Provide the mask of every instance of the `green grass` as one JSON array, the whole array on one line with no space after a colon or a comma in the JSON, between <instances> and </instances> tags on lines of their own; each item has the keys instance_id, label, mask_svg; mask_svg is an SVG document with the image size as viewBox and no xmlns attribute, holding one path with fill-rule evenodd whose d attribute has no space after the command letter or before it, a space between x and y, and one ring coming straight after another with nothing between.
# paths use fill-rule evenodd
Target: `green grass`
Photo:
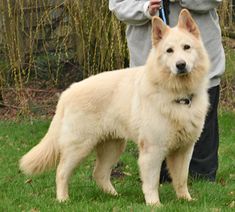
<instances>
[{"instance_id":1,"label":"green grass","mask_svg":"<svg viewBox=\"0 0 235 212\"><path fill-rule=\"evenodd\" d=\"M94 155L91 155L79 168L74 174L71 179L70 186L70 201L62 204L58 203L55 198L55 170L33 178L29 178L20 173L18 169L18 161L21 156L39 141L41 137L45 134L49 125L49 121L14 122L10 121L0 121L0 211L152 211L157 209L145 205L140 182L137 164L137 150L133 143L129 143L125 152L122 156L120 165L118 169L128 174L124 176L114 178L113 183L119 193L119 197L113 197L103 193L96 185L91 177L94 161ZM219 153L220 157L220 163L218 175L216 183L212 183L200 181L189 181L191 195L198 201L190 202L182 201L177 200L174 192L170 184L165 184L160 187L160 196L161 200L164 205L159 211L172 211L176 212L189 211L235 211L230 207L235 198L235 114L228 112L221 112L220 117L220 129L221 134L220 149ZM27 183L28 178L33 182Z\"/></svg>"}]
</instances>

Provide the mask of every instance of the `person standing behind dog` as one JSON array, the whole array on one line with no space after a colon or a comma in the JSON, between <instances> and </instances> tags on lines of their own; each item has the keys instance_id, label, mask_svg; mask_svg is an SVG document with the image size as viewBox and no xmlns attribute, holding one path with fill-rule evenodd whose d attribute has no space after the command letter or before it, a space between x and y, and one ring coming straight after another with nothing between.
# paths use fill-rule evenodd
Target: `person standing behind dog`
<instances>
[{"instance_id":1,"label":"person standing behind dog","mask_svg":"<svg viewBox=\"0 0 235 212\"><path fill-rule=\"evenodd\" d=\"M217 111L219 99L219 94L220 90L219 85L221 76L225 70L225 56L221 38L221 29L220 29L218 16L216 9L223 0L210 0L206 1L202 0L139 0L109 0L109 8L119 20L124 22L127 24L126 35L130 58L130 65L131 67L144 65L150 50L152 48L151 35L151 18L156 15L159 15L159 10L163 1L165 7L169 24L171 27L177 25L178 16L182 8L185 8L189 10L200 29L203 42L208 52L212 65L209 73L210 83L209 93L210 99L210 106L205 123L204 129L198 142L196 143L189 169L189 172L192 177L206 179L211 181L215 181L218 168L218 156L219 136ZM168 179L166 168L163 165L161 176L161 181L169 180Z\"/></svg>"}]
</instances>

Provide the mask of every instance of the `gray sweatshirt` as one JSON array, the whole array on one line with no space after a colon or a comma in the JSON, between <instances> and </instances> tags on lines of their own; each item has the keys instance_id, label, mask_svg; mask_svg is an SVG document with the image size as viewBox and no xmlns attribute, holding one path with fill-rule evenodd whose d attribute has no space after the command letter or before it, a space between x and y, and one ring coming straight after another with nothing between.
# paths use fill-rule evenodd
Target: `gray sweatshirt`
<instances>
[{"instance_id":1,"label":"gray sweatshirt","mask_svg":"<svg viewBox=\"0 0 235 212\"><path fill-rule=\"evenodd\" d=\"M210 88L219 85L220 81L220 77L223 73L225 69L225 58L224 51L221 40L221 30L219 25L219 21L216 9L222 0L172 0L170 4L170 13L169 18L170 26L172 27L176 25L178 21L178 17L181 9L185 8L189 9L194 19L197 23L200 29L202 38L209 55L212 65L209 75L210 81ZM140 66L145 64L147 58L151 48L151 17L148 12L147 8L149 0L109 0L109 9L114 12L117 18L127 24L126 34L130 57L130 66Z\"/></svg>"}]
</instances>

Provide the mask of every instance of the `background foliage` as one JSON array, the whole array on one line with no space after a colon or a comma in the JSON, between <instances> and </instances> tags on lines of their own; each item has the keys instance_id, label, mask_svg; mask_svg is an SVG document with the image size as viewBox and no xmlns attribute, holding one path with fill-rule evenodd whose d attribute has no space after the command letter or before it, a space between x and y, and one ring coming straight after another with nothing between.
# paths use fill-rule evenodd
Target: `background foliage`
<instances>
[{"instance_id":1,"label":"background foliage","mask_svg":"<svg viewBox=\"0 0 235 212\"><path fill-rule=\"evenodd\" d=\"M9 106L24 113L30 112L30 98L33 92L29 92L28 88L45 89L57 88L58 89L63 89L73 82L104 71L122 68L128 66L128 54L125 36L125 25L119 22L111 13L108 9L108 0L99 0L95 1L89 0L83 1L61 0L2 0L0 3L0 106ZM219 11L220 15L221 25L225 36L233 36L234 30L232 28L234 24L231 1L225 0L222 5ZM231 73L226 75L223 85L223 91L229 92L224 96L231 96L230 92L234 89L230 86L234 80ZM11 96L15 101L9 103L7 96ZM231 49L227 48L228 55L231 55ZM232 58L229 63L231 66L234 58Z\"/></svg>"}]
</instances>

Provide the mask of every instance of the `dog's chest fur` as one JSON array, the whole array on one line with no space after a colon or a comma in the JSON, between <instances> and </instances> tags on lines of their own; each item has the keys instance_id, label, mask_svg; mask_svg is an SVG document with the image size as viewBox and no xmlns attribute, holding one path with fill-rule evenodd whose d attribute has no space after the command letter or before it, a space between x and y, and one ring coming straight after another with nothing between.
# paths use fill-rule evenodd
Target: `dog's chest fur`
<instances>
[{"instance_id":1,"label":"dog's chest fur","mask_svg":"<svg viewBox=\"0 0 235 212\"><path fill-rule=\"evenodd\" d=\"M201 133L203 126L204 120L204 116L200 116L192 109L190 112L190 108L187 108L187 116L184 115L182 111L178 110L180 111L175 115L174 119L170 119L169 121L170 125L169 129L169 133L167 137L167 142L168 148L170 151L174 151L185 146L190 145L196 142L198 139ZM185 107L187 106L182 106Z\"/></svg>"},{"instance_id":2,"label":"dog's chest fur","mask_svg":"<svg viewBox=\"0 0 235 212\"><path fill-rule=\"evenodd\" d=\"M182 126L172 129L172 132L168 138L168 142L167 143L169 152L170 151L174 151L190 144L192 144L196 142L200 134L201 128L201 126L197 126L197 129L190 129L185 126Z\"/></svg>"}]
</instances>

